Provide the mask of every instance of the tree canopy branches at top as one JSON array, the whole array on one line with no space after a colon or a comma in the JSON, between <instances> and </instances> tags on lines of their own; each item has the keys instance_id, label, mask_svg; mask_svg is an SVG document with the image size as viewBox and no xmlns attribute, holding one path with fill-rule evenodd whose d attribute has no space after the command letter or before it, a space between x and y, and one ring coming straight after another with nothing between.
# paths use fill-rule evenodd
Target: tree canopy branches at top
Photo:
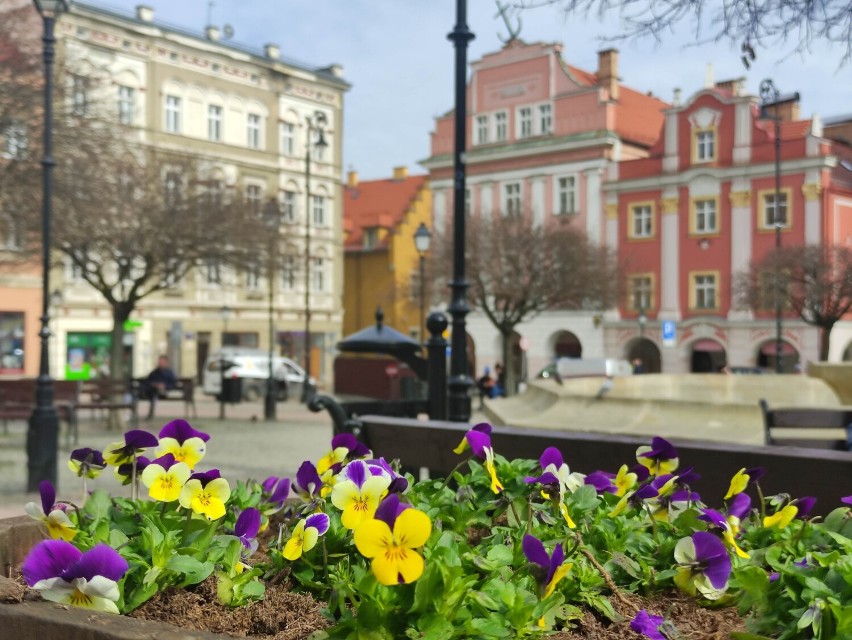
<instances>
[{"instance_id":1,"label":"tree canopy branches at top","mask_svg":"<svg viewBox=\"0 0 852 640\"><path fill-rule=\"evenodd\" d=\"M556 5L568 13L596 14L602 18L614 12L620 17L622 32L614 39L630 39L650 36L659 41L663 35L682 25L688 25L693 29L697 39L728 40L742 47L744 59L753 57L753 49L779 42L791 43L795 51L807 51L813 42L824 41L840 44L845 48L841 63L846 64L852 57L852 0L547 0L520 0L514 4L517 9Z\"/></svg>"}]
</instances>

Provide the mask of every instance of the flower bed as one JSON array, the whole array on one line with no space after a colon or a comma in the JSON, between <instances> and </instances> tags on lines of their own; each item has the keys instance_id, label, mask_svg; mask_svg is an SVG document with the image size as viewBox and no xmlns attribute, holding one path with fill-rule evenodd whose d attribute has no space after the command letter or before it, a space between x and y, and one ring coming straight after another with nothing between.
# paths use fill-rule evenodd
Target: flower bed
<instances>
[{"instance_id":1,"label":"flower bed","mask_svg":"<svg viewBox=\"0 0 852 640\"><path fill-rule=\"evenodd\" d=\"M72 453L71 465L85 483L108 466L128 484L129 499L94 490L82 505L56 504L50 485L42 486L42 504L27 504L27 512L43 522L51 538L35 546L21 568L28 585L49 600L101 610L193 622L208 629L296 639L315 631L315 637L426 638L507 637L608 638L629 637L628 627L651 639L738 634L744 621L753 637L852 637L852 520L849 508L840 504L822 521L808 518L813 499L760 493L761 469L740 470L725 496L700 496L690 489L698 472L681 468L675 448L661 437L637 451L634 465L582 474L571 471L558 450L548 447L538 460L507 460L492 449L488 424L474 426L457 448L460 464L447 479L413 482L348 435L335 436L330 451L316 462L305 461L294 479L275 478L231 484L214 470L199 471L209 438L180 419L166 425L158 436L134 430L102 453L83 448ZM141 454L155 446L157 458L150 460ZM148 498L138 498L140 479ZM228 621L242 621L238 629L226 627ZM673 588L690 597L672 597Z\"/></svg>"}]
</instances>

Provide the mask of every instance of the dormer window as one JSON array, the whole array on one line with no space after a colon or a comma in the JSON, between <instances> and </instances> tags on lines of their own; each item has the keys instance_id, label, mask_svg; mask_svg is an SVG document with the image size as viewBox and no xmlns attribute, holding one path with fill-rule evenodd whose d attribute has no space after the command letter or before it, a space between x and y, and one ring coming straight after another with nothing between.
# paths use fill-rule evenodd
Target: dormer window
<instances>
[{"instance_id":1,"label":"dormer window","mask_svg":"<svg viewBox=\"0 0 852 640\"><path fill-rule=\"evenodd\" d=\"M715 159L716 140L715 139L716 133L714 128L709 130L700 130L695 132L695 159L699 162L708 162Z\"/></svg>"},{"instance_id":2,"label":"dormer window","mask_svg":"<svg viewBox=\"0 0 852 640\"><path fill-rule=\"evenodd\" d=\"M364 230L364 240L363 245L365 250L369 250L377 246L378 242L378 229L374 228L369 228Z\"/></svg>"}]
</instances>

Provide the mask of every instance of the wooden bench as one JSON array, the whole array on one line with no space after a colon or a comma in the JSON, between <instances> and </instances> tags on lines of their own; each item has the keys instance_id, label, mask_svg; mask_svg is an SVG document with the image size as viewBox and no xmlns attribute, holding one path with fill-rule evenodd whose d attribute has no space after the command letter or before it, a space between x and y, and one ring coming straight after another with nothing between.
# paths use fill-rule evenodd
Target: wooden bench
<instances>
[{"instance_id":1,"label":"wooden bench","mask_svg":"<svg viewBox=\"0 0 852 640\"><path fill-rule=\"evenodd\" d=\"M194 400L194 396L196 385L194 378L188 377L184 378L178 378L176 387L166 391L165 395L159 394L154 398L153 389L148 383L147 378L138 378L134 379L138 400L147 400L150 404L147 419L152 419L155 414L157 403L165 401L179 401L184 403L184 413L186 418L190 418L190 410L193 418L197 418L197 410Z\"/></svg>"},{"instance_id":2,"label":"wooden bench","mask_svg":"<svg viewBox=\"0 0 852 640\"><path fill-rule=\"evenodd\" d=\"M770 409L766 401L762 399L758 402L764 417L765 441L766 445L790 445L794 446L845 451L852 449L852 408L817 408L803 407ZM831 437L835 432L838 437Z\"/></svg>"},{"instance_id":3,"label":"wooden bench","mask_svg":"<svg viewBox=\"0 0 852 640\"><path fill-rule=\"evenodd\" d=\"M136 391L133 382L104 378L80 382L78 409L88 409L96 413L102 410L111 411L126 409L130 410L130 426L138 427L138 409Z\"/></svg>"},{"instance_id":4,"label":"wooden bench","mask_svg":"<svg viewBox=\"0 0 852 640\"><path fill-rule=\"evenodd\" d=\"M4 433L8 435L8 420L29 420L35 407L36 379L26 379L0 380L0 418L3 422ZM70 448L72 437L75 446L78 442L78 429L77 408L79 396L79 387L77 381L52 380L54 399L54 404L60 419L67 424L66 435L66 446Z\"/></svg>"},{"instance_id":5,"label":"wooden bench","mask_svg":"<svg viewBox=\"0 0 852 640\"><path fill-rule=\"evenodd\" d=\"M728 489L731 477L740 469L760 466L766 468L767 474L761 484L765 495L786 492L796 496L812 495L818 498L816 513L824 514L839 506L841 497L848 495L852 480L852 453L796 447L755 446L684 439L671 439L678 449L681 468L693 467L702 477L694 486L708 504L718 506ZM308 404L312 411L327 409L339 425L336 430L352 432L378 456L399 460L404 468L429 470L430 475L440 476L449 473L463 458L452 452L471 425L458 423L372 415L348 416L342 407L326 396L317 396ZM572 471L587 473L596 470L616 471L621 464L634 464L636 448L649 444L651 437L511 427L494 427L491 438L495 452L509 459L522 458L538 459L546 447L558 447Z\"/></svg>"}]
</instances>

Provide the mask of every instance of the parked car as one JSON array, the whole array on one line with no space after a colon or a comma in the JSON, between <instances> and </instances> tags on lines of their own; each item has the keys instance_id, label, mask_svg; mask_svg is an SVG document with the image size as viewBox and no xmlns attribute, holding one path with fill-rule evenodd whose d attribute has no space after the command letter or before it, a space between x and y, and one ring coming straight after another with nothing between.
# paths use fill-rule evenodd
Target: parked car
<instances>
[{"instance_id":1,"label":"parked car","mask_svg":"<svg viewBox=\"0 0 852 640\"><path fill-rule=\"evenodd\" d=\"M241 380L242 400L253 401L265 395L269 376L269 354L260 349L226 348L211 353L205 362L202 380L202 389L205 394L219 397L221 391L222 367L226 378ZM304 370L291 359L283 357L273 357L273 372L277 383L278 401L285 401L291 396L300 397L306 378ZM311 376L308 381L312 388L316 386L316 382Z\"/></svg>"}]
</instances>

